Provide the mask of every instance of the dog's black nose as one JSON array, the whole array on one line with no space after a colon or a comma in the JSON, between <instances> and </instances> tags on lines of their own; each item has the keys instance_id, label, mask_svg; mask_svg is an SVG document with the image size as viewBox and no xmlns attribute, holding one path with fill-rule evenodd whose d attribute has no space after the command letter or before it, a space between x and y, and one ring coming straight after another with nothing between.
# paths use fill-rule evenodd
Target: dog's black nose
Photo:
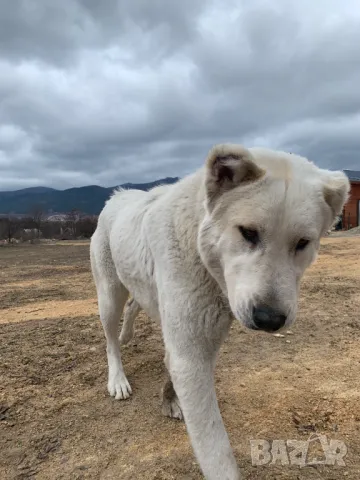
<instances>
[{"instance_id":1,"label":"dog's black nose","mask_svg":"<svg viewBox=\"0 0 360 480\"><path fill-rule=\"evenodd\" d=\"M278 330L283 327L286 321L286 316L269 307L264 305L262 305L253 308L253 321L257 329L262 330L269 332L273 332Z\"/></svg>"}]
</instances>

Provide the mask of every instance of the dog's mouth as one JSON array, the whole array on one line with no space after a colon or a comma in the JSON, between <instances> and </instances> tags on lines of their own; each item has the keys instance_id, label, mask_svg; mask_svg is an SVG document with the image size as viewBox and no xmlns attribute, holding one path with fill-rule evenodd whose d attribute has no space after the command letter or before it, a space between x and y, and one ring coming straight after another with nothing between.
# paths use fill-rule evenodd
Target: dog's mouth
<instances>
[{"instance_id":1,"label":"dog's mouth","mask_svg":"<svg viewBox=\"0 0 360 480\"><path fill-rule=\"evenodd\" d=\"M277 329L265 328L260 328L253 324L249 324L251 325L246 325L246 328L253 331L269 333L269 334L273 334L277 332L280 332L285 328L283 327Z\"/></svg>"}]
</instances>

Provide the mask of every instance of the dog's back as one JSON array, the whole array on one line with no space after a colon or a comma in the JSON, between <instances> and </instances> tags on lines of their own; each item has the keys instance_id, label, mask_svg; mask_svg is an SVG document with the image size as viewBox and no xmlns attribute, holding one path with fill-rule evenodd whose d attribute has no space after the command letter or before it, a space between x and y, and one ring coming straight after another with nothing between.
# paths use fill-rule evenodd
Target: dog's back
<instances>
[{"instance_id":1,"label":"dog's back","mask_svg":"<svg viewBox=\"0 0 360 480\"><path fill-rule=\"evenodd\" d=\"M160 185L148 191L137 190L133 189L126 190L121 188L114 190L111 196L106 202L104 207L99 216L95 239L99 234L104 235L109 239L114 225L118 221L124 222L130 216L134 217L135 211L140 215L144 214L147 210L148 206L151 204L162 195L167 192L171 185ZM133 222L130 223L134 226Z\"/></svg>"}]
</instances>

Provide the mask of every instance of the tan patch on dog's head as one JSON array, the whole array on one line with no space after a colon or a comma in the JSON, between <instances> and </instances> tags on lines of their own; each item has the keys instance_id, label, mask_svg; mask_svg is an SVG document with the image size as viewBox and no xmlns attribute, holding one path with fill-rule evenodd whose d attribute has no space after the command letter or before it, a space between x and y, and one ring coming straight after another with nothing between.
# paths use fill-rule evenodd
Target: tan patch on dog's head
<instances>
[{"instance_id":1,"label":"tan patch on dog's head","mask_svg":"<svg viewBox=\"0 0 360 480\"><path fill-rule=\"evenodd\" d=\"M206 162L206 178L205 182L208 201L210 207L217 198L224 193L242 184L245 185L257 181L265 175L265 170L256 165L250 151L241 145L225 144L220 144L213 147L209 153Z\"/></svg>"}]
</instances>

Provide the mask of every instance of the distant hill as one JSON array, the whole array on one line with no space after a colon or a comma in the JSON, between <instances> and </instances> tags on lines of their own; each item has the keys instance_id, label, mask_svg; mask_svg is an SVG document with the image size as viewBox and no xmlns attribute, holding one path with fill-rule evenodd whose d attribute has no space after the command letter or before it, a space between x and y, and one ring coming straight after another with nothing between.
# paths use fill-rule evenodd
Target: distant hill
<instances>
[{"instance_id":1,"label":"distant hill","mask_svg":"<svg viewBox=\"0 0 360 480\"><path fill-rule=\"evenodd\" d=\"M44 187L38 186L40 187L31 187L19 190L11 191L6 191L0 192L1 199L0 201L4 198L16 198L23 195L28 194L39 194L51 192L57 191L56 190L52 188Z\"/></svg>"},{"instance_id":2,"label":"distant hill","mask_svg":"<svg viewBox=\"0 0 360 480\"><path fill-rule=\"evenodd\" d=\"M6 214L10 213L19 214L23 214L30 213L35 207L40 208L46 213L52 212L65 213L70 211L75 208L87 214L99 214L103 207L105 202L116 187L107 188L94 185L76 188L72 188L64 190L60 190L44 187L35 187L12 191L8 191L0 192L0 214ZM160 184L171 184L175 183L180 179L171 177L167 177L153 182L140 184L128 183L118 186L125 189L136 189L146 191Z\"/></svg>"}]
</instances>

